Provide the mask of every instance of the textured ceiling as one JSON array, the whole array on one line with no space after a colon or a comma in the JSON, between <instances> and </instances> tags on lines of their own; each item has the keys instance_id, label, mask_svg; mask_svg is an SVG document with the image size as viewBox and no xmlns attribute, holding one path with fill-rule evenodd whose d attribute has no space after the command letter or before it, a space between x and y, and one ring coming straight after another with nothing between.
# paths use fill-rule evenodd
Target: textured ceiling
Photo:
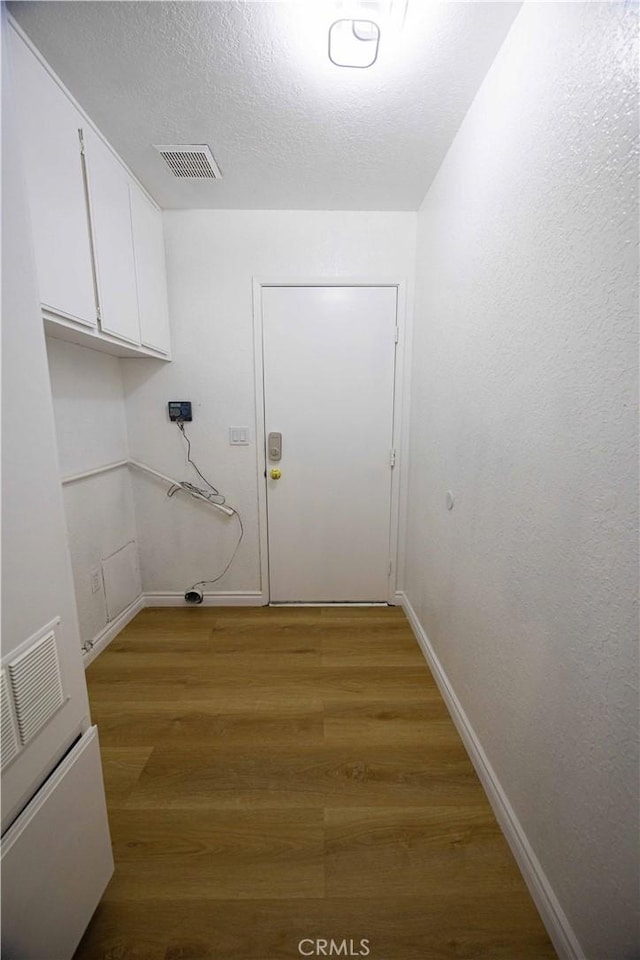
<instances>
[{"instance_id":1,"label":"textured ceiling","mask_svg":"<svg viewBox=\"0 0 640 960\"><path fill-rule=\"evenodd\" d=\"M327 30L339 13L332 0L289 0L283 2L9 2L13 16L144 185L164 208L191 208L417 210L467 110L519 8L519 3L410 1L403 30L383 27L378 61L369 70L339 69L327 58ZM155 143L209 143L224 175L220 182L187 182L174 179L151 145Z\"/></svg>"}]
</instances>

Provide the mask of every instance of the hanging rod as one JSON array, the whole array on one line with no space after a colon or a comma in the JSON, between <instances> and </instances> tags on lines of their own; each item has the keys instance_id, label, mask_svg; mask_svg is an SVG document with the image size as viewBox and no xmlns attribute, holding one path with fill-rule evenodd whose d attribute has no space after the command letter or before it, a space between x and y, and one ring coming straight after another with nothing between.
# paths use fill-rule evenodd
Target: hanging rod
<instances>
[{"instance_id":1,"label":"hanging rod","mask_svg":"<svg viewBox=\"0 0 640 960\"><path fill-rule=\"evenodd\" d=\"M64 485L70 484L79 480L98 475L130 464L128 460L122 460L63 478L61 482Z\"/></svg>"},{"instance_id":2,"label":"hanging rod","mask_svg":"<svg viewBox=\"0 0 640 960\"><path fill-rule=\"evenodd\" d=\"M136 460L129 460L127 464L155 476L163 480L171 485L183 489L181 481L173 479ZM205 502L221 511L227 515L233 516L235 511L228 507L222 504L218 504L203 497L202 498Z\"/></svg>"},{"instance_id":3,"label":"hanging rod","mask_svg":"<svg viewBox=\"0 0 640 960\"><path fill-rule=\"evenodd\" d=\"M181 481L175 480L136 460L121 460L80 473L69 476L62 479L62 484L67 485L83 479L98 475L125 466L131 466L150 474L164 481L173 486L183 489ZM196 499L202 499L211 506L215 508L229 516L234 516L234 510L225 505L216 503L203 497L199 498L196 493Z\"/></svg>"}]
</instances>

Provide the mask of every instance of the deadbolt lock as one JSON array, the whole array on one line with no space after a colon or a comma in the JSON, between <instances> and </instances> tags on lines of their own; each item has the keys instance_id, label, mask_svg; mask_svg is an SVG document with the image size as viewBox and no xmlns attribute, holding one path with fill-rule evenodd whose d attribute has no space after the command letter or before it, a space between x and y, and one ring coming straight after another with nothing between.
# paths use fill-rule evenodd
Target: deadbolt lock
<instances>
[{"instance_id":1,"label":"deadbolt lock","mask_svg":"<svg viewBox=\"0 0 640 960\"><path fill-rule=\"evenodd\" d=\"M268 434L267 443L269 459L272 461L280 461L282 456L282 434L279 432L272 432Z\"/></svg>"}]
</instances>

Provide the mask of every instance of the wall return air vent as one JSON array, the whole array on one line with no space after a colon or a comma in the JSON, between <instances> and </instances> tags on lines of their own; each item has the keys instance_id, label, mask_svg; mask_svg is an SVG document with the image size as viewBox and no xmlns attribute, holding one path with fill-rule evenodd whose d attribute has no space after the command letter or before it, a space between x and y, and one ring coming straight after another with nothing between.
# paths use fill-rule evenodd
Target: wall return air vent
<instances>
[{"instance_id":1,"label":"wall return air vent","mask_svg":"<svg viewBox=\"0 0 640 960\"><path fill-rule=\"evenodd\" d=\"M175 177L183 179L222 179L222 174L208 145L154 145L169 167Z\"/></svg>"},{"instance_id":2,"label":"wall return air vent","mask_svg":"<svg viewBox=\"0 0 640 960\"><path fill-rule=\"evenodd\" d=\"M25 746L65 703L57 644L57 638L52 624L34 642L30 643L24 651L7 664L14 708L21 742Z\"/></svg>"}]
</instances>

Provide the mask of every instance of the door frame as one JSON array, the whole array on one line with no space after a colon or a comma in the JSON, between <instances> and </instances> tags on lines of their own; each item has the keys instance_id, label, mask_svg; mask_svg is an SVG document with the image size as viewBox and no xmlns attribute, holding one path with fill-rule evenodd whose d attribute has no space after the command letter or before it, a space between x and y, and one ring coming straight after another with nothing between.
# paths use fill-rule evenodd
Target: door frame
<instances>
[{"instance_id":1,"label":"door frame","mask_svg":"<svg viewBox=\"0 0 640 960\"><path fill-rule=\"evenodd\" d=\"M268 287L391 287L397 290L397 316L398 340L396 345L393 408L393 448L396 454L395 466L391 470L390 536L390 561L391 567L387 601L391 604L400 604L399 585L402 500L401 492L406 485L406 472L403 468L406 457L406 438L403 432L403 415L408 403L405 392L408 332L407 313L407 282L405 278L397 279L324 277L316 279L280 279L253 278L254 367L256 408L255 412L256 460L258 487L258 514L261 594L264 603L270 603L270 584L269 577L265 415L264 384L262 289Z\"/></svg>"}]
</instances>

